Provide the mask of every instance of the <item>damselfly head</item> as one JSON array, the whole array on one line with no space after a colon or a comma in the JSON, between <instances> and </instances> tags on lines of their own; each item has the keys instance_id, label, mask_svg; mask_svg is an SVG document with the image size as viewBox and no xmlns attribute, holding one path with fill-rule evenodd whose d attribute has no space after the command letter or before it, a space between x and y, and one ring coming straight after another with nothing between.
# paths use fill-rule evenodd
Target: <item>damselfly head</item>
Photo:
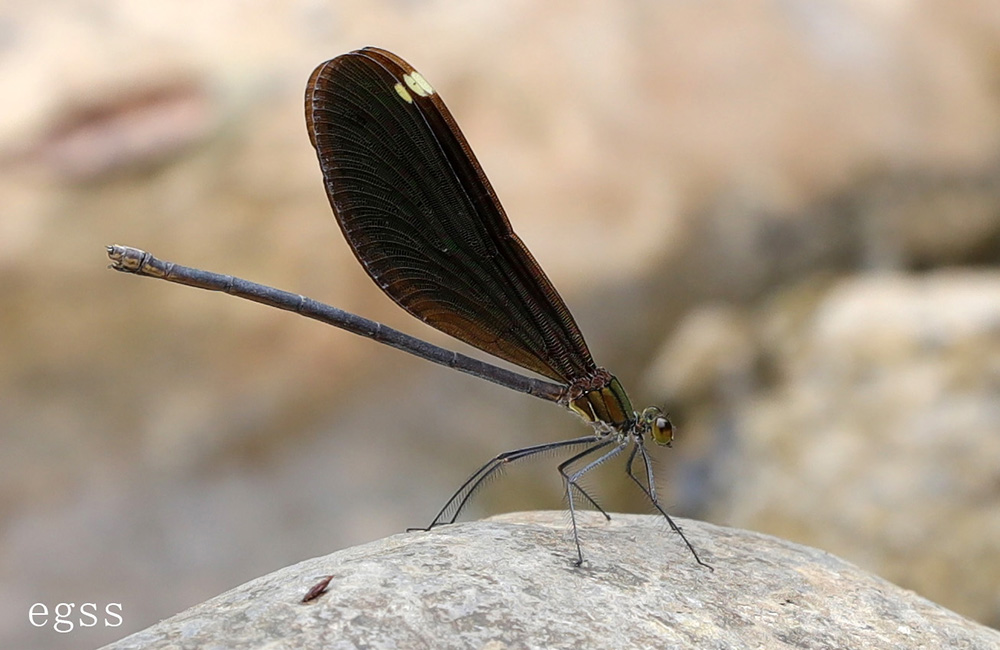
<instances>
[{"instance_id":1,"label":"damselfly head","mask_svg":"<svg viewBox=\"0 0 1000 650\"><path fill-rule=\"evenodd\" d=\"M670 446L673 440L673 435L674 429L669 417L665 414L657 407L647 407L640 416L639 420L640 426L643 431L648 430L651 436L656 443L661 445Z\"/></svg>"}]
</instances>

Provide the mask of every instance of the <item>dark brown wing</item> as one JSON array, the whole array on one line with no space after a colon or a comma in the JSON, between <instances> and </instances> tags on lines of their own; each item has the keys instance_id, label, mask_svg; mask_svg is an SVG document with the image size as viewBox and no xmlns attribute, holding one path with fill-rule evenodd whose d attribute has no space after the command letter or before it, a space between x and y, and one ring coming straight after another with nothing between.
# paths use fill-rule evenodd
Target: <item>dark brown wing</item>
<instances>
[{"instance_id":1,"label":"dark brown wing","mask_svg":"<svg viewBox=\"0 0 1000 650\"><path fill-rule=\"evenodd\" d=\"M359 261L382 290L408 312L432 326L482 350L543 375L569 383L596 370L580 329L552 284L513 230L494 192L461 131L438 94L410 65L390 52L367 47L323 63L313 73L306 89L305 108L310 138L317 152L329 199L344 234Z\"/></svg>"}]
</instances>

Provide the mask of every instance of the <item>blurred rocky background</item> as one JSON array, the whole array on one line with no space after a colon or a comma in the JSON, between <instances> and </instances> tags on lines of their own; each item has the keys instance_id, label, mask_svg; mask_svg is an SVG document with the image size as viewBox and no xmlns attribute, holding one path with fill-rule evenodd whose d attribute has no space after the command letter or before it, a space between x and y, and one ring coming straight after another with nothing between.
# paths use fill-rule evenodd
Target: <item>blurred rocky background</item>
<instances>
[{"instance_id":1,"label":"blurred rocky background","mask_svg":"<svg viewBox=\"0 0 1000 650\"><path fill-rule=\"evenodd\" d=\"M304 83L318 62L369 43L395 51L421 70L450 105L521 235L569 303L597 359L621 378L637 405L663 404L680 427L675 448L657 450L659 488L670 511L818 546L985 624L1000 627L1000 9L995 0L777 0L536 2L53 0L0 6L0 441L0 646L30 649L96 647L280 566L427 523L466 475L500 450L582 434L580 421L551 405L417 360L365 340L259 305L106 270L105 244L142 246L159 256L303 293L465 352L465 348L408 317L378 291L353 259L329 210L301 114ZM470 517L507 510L563 507L554 458L513 469L475 502ZM124 625L58 632L27 623L31 604L122 602ZM615 465L595 480L595 491L610 510L649 511Z\"/></svg>"}]
</instances>

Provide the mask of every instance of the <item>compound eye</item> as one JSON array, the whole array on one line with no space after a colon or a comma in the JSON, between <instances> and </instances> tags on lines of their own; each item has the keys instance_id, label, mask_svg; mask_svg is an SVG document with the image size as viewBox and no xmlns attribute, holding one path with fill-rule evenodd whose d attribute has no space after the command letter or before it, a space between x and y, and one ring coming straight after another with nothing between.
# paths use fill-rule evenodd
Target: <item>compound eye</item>
<instances>
[{"instance_id":1,"label":"compound eye","mask_svg":"<svg viewBox=\"0 0 1000 650\"><path fill-rule=\"evenodd\" d=\"M651 435L656 443L662 445L670 446L673 439L673 426L668 417L660 416L654 419L651 423Z\"/></svg>"}]
</instances>

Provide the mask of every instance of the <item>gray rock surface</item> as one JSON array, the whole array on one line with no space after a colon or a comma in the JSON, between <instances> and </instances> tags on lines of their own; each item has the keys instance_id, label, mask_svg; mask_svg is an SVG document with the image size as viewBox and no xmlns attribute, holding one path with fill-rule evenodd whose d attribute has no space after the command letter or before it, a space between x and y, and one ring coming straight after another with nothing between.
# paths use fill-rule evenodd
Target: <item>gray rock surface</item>
<instances>
[{"instance_id":1,"label":"gray rock surface","mask_svg":"<svg viewBox=\"0 0 1000 650\"><path fill-rule=\"evenodd\" d=\"M659 393L673 395L685 408L675 457L701 454L711 457L712 504L700 510L708 520L760 531L829 551L980 622L1000 627L1000 410L1000 272L990 269L951 269L915 275L874 274L803 283L777 292L754 311L721 306L693 311L657 365L665 371ZM699 462L687 456L679 467L693 467ZM686 485L669 473L672 488Z\"/></svg>"},{"instance_id":2,"label":"gray rock surface","mask_svg":"<svg viewBox=\"0 0 1000 650\"><path fill-rule=\"evenodd\" d=\"M1000 648L1000 634L870 574L827 553L757 533L684 520L686 533L715 571L698 566L660 518L644 515L615 515L609 524L593 513L585 513L582 535L587 562L581 570L573 566L565 512L537 512L506 515L488 520L399 535L299 563L247 583L109 646L107 650L166 648L576 648ZM309 604L299 602L310 587L327 574L333 576L326 593Z\"/></svg>"}]
</instances>

